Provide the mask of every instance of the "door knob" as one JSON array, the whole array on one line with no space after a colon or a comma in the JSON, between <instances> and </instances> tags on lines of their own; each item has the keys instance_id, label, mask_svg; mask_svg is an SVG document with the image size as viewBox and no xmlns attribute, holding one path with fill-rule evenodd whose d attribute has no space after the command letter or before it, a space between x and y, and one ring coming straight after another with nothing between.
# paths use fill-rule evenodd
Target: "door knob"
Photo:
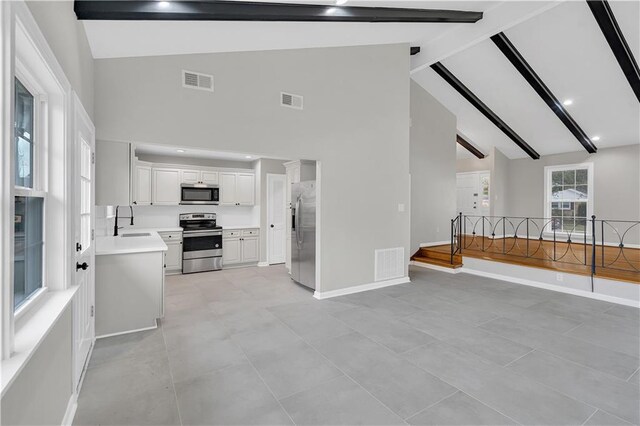
<instances>
[{"instance_id":1,"label":"door knob","mask_svg":"<svg viewBox=\"0 0 640 426\"><path fill-rule=\"evenodd\" d=\"M85 262L81 263L83 264L76 263L76 270L82 269L83 270L87 270L88 266L89 265Z\"/></svg>"}]
</instances>

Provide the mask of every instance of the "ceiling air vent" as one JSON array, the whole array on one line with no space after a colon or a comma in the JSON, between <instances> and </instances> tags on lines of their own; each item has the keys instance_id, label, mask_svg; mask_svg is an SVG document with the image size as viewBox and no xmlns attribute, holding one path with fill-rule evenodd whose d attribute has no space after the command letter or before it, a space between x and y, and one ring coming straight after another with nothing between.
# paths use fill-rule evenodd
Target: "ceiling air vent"
<instances>
[{"instance_id":1,"label":"ceiling air vent","mask_svg":"<svg viewBox=\"0 0 640 426\"><path fill-rule=\"evenodd\" d=\"M303 108L303 96L297 95L281 92L281 106L302 110Z\"/></svg>"},{"instance_id":2,"label":"ceiling air vent","mask_svg":"<svg viewBox=\"0 0 640 426\"><path fill-rule=\"evenodd\" d=\"M188 88L210 91L214 92L214 85L213 76L205 74L190 71L182 70L182 79L183 87Z\"/></svg>"}]
</instances>

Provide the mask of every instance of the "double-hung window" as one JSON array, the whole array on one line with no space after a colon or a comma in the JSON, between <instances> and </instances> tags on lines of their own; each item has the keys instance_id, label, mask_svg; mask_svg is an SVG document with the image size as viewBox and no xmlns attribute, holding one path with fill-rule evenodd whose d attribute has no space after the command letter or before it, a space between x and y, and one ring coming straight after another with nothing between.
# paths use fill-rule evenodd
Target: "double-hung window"
<instances>
[{"instance_id":1,"label":"double-hung window","mask_svg":"<svg viewBox=\"0 0 640 426\"><path fill-rule=\"evenodd\" d=\"M38 114L41 107L38 103L38 96L19 79L15 78L14 129L14 174L15 178L14 199L14 260L13 307L15 312L44 289L44 217L46 201L46 194L44 186L43 159L41 149Z\"/></svg>"},{"instance_id":2,"label":"double-hung window","mask_svg":"<svg viewBox=\"0 0 640 426\"><path fill-rule=\"evenodd\" d=\"M564 233L585 233L590 234L590 229L587 225L589 219L593 213L593 162L575 165L553 166L545 167L545 217L550 218L551 222L547 230Z\"/></svg>"}]
</instances>

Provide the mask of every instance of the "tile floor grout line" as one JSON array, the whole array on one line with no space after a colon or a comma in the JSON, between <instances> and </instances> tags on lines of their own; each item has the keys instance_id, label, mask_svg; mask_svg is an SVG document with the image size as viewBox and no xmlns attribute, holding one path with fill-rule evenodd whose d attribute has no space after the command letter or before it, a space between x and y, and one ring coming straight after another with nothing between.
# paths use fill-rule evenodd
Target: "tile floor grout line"
<instances>
[{"instance_id":1,"label":"tile floor grout line","mask_svg":"<svg viewBox=\"0 0 640 426\"><path fill-rule=\"evenodd\" d=\"M532 348L531 350L524 354L511 361L503 366L501 367L505 368L508 367L519 360L536 351L536 348Z\"/></svg>"},{"instance_id":2,"label":"tile floor grout line","mask_svg":"<svg viewBox=\"0 0 640 426\"><path fill-rule=\"evenodd\" d=\"M523 425L522 424L506 414L499 410L490 406L477 398L461 390L460 392L461 392L471 398L483 405L493 410L502 415L506 418L510 420L519 425Z\"/></svg>"},{"instance_id":3,"label":"tile floor grout line","mask_svg":"<svg viewBox=\"0 0 640 426\"><path fill-rule=\"evenodd\" d=\"M249 357L244 349L240 345L233 342L240 349L247 360L249 364L258 376L269 392L280 407L290 420L293 425L297 425L289 413L282 404L280 400L278 399L273 391L269 386Z\"/></svg>"},{"instance_id":4,"label":"tile floor grout line","mask_svg":"<svg viewBox=\"0 0 640 426\"><path fill-rule=\"evenodd\" d=\"M638 367L625 381L630 383L631 378L637 373L640 371L640 367Z\"/></svg>"},{"instance_id":5,"label":"tile floor grout line","mask_svg":"<svg viewBox=\"0 0 640 426\"><path fill-rule=\"evenodd\" d=\"M168 368L171 379L171 382L177 409L179 420L181 426L183 425L180 409L180 406L178 401L176 388L172 370L170 366L170 362L167 344L166 343L166 339L164 330L163 326L161 331L164 345L165 351L167 358Z\"/></svg>"},{"instance_id":6,"label":"tile floor grout line","mask_svg":"<svg viewBox=\"0 0 640 426\"><path fill-rule=\"evenodd\" d=\"M560 334L562 335L570 337L574 337L573 336L569 336L569 333L586 324L586 322L582 321L584 322L581 322L577 325L562 333Z\"/></svg>"},{"instance_id":7,"label":"tile floor grout line","mask_svg":"<svg viewBox=\"0 0 640 426\"><path fill-rule=\"evenodd\" d=\"M585 425L599 410L600 409L596 409L582 424L583 425Z\"/></svg>"},{"instance_id":8,"label":"tile floor grout line","mask_svg":"<svg viewBox=\"0 0 640 426\"><path fill-rule=\"evenodd\" d=\"M455 391L451 393L422 409L415 413L411 415L406 417L404 420L406 421L416 416L433 407L451 397L460 392L462 392L463 391L455 387Z\"/></svg>"},{"instance_id":9,"label":"tile floor grout line","mask_svg":"<svg viewBox=\"0 0 640 426\"><path fill-rule=\"evenodd\" d=\"M378 402L390 412L406 423L402 416L397 413L380 400L356 380L329 359L323 354L314 346L302 336L297 333L287 324L278 317L275 317L287 328L304 342L319 355L329 363L368 394ZM290 395L289 397L299 393L300 392ZM355 329L352 331L358 333ZM375 342L373 343L380 344ZM385 349L387 348L383 346Z\"/></svg>"}]
</instances>

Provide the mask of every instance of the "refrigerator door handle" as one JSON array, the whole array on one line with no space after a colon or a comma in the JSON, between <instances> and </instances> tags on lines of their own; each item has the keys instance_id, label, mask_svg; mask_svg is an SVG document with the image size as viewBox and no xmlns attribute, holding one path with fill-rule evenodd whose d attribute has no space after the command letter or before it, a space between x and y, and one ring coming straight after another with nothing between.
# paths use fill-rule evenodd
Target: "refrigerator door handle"
<instances>
[{"instance_id":1,"label":"refrigerator door handle","mask_svg":"<svg viewBox=\"0 0 640 426\"><path fill-rule=\"evenodd\" d=\"M296 221L295 225L296 229L296 243L299 248L300 248L303 241L302 240L300 232L301 216L300 218L301 212L301 197L298 197L296 201L296 205L295 209L296 213L295 219Z\"/></svg>"}]
</instances>

